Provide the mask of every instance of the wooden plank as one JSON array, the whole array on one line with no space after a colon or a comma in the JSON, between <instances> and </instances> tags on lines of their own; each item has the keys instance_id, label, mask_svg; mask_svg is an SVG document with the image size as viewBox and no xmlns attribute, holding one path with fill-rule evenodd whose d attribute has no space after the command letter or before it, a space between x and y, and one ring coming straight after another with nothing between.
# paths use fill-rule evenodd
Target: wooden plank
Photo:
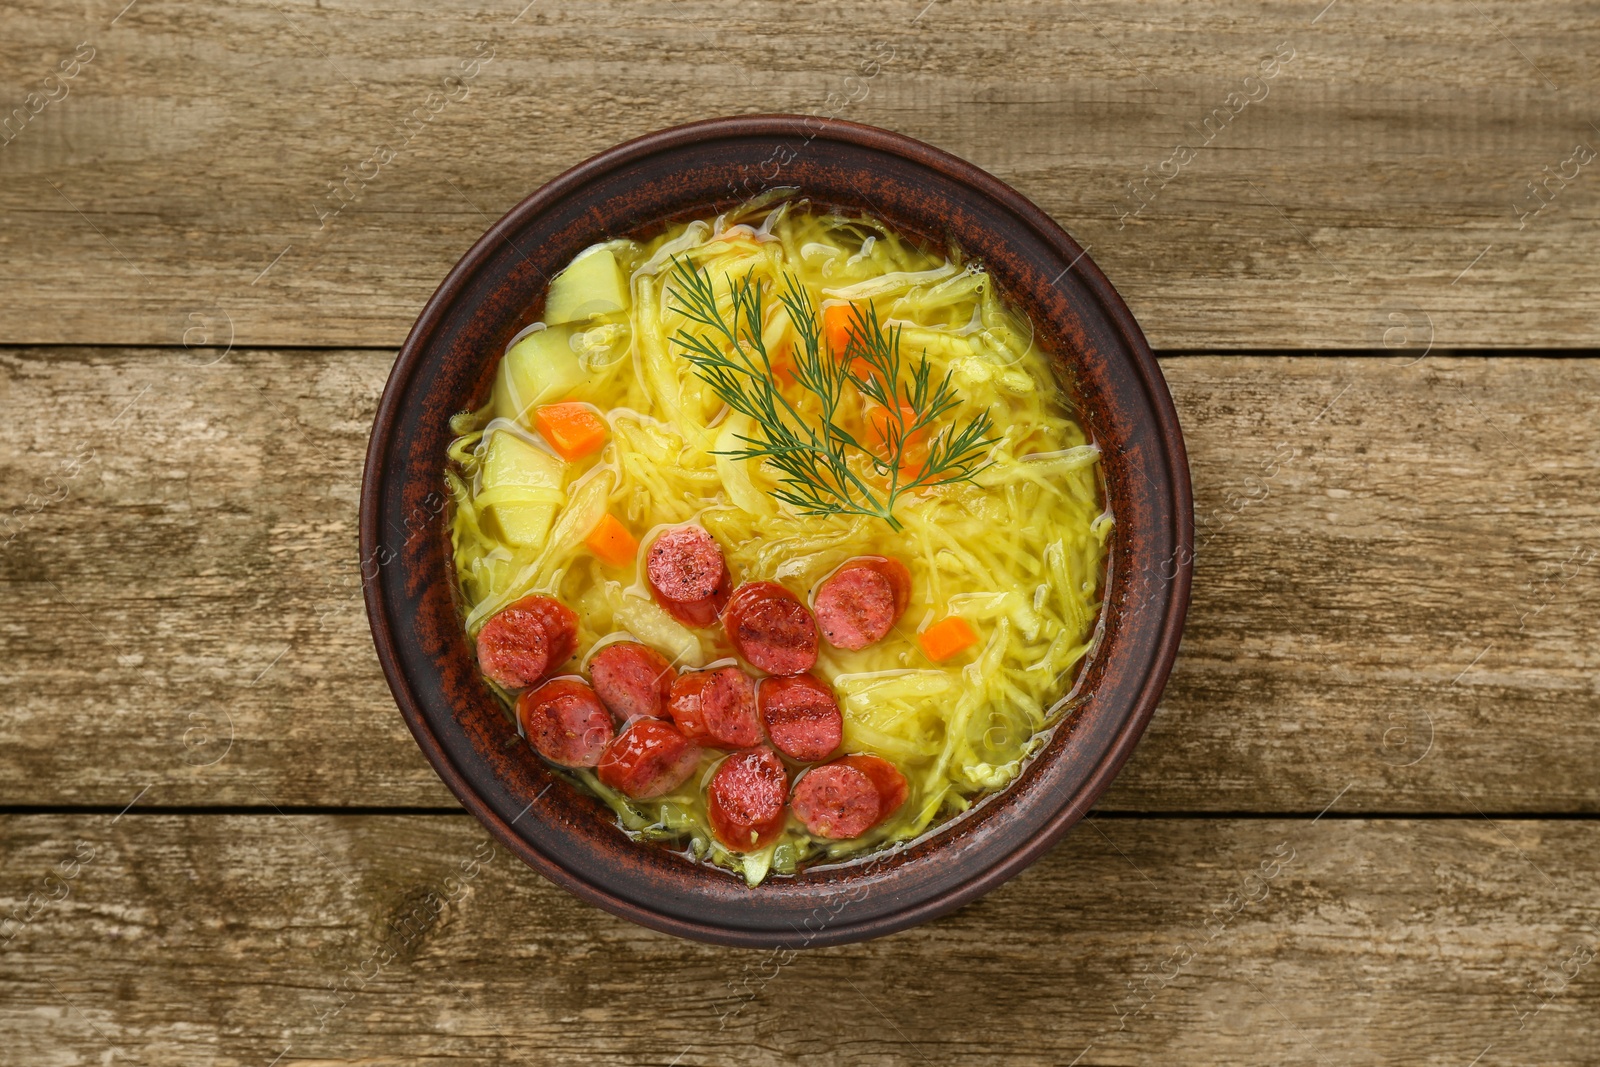
<instances>
[{"instance_id":1,"label":"wooden plank","mask_svg":"<svg viewBox=\"0 0 1600 1067\"><path fill-rule=\"evenodd\" d=\"M1319 811L1338 793L1340 811L1595 811L1600 805L1594 676L1600 665L1600 623L1583 605L1596 588L1594 479L1600 439L1572 398L1600 392L1600 359L1386 359L1188 356L1164 361L1188 438L1196 490L1198 541L1194 598L1178 669L1143 743L1102 805L1113 810ZM0 390L9 411L34 415L0 422L0 499L9 515L0 556L0 626L7 654L0 675L0 804L117 804L149 785L152 804L436 805L452 803L404 729L375 663L358 590L355 516L365 435L392 357L388 352L235 350L210 367L183 350L25 349L0 352Z\"/></svg>"},{"instance_id":2,"label":"wooden plank","mask_svg":"<svg viewBox=\"0 0 1600 1067\"><path fill-rule=\"evenodd\" d=\"M1221 4L936 1L864 6L745 0L548 5L509 0L445 6L414 0L304 0L217 8L198 0L70 5L27 0L12 5L0 57L8 88L1 108L24 108L0 153L1 341L175 345L205 329L251 344L398 344L437 281L493 219L561 170L619 141L679 122L728 113L786 111L848 118L904 131L970 159L1020 188L1077 235L1126 296L1156 346L1174 348L1377 347L1408 319L1444 346L1566 346L1592 344L1600 305L1593 101L1600 86L1600 24L1583 2ZM329 221L332 185L347 182L348 205ZM443 81L471 69L464 89ZM76 77L45 83L64 64Z\"/></svg>"},{"instance_id":3,"label":"wooden plank","mask_svg":"<svg viewBox=\"0 0 1600 1067\"><path fill-rule=\"evenodd\" d=\"M532 874L465 817L194 817L134 815L5 817L0 909L33 919L0 930L0 1017L11 1061L46 1066L86 1063L261 1065L277 1063L888 1064L1240 1063L1587 1064L1600 1057L1597 909L1600 866L1593 822L1450 820L1093 820L1012 883L950 917L876 942L788 954L710 947L644 931L578 902Z\"/></svg>"}]
</instances>

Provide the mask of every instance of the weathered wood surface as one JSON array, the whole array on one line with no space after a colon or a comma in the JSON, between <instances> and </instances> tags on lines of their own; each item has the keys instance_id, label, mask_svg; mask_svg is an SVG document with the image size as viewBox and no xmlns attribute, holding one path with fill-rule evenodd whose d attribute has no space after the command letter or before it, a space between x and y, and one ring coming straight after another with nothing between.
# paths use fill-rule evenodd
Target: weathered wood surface
<instances>
[{"instance_id":1,"label":"weathered wood surface","mask_svg":"<svg viewBox=\"0 0 1600 1067\"><path fill-rule=\"evenodd\" d=\"M727 113L785 111L837 116L898 129L964 156L1018 187L1075 233L1124 293L1156 346L1174 348L1378 347L1406 319L1447 346L1592 345L1600 306L1600 264L1594 252L1600 28L1589 3L1220 3L907 1L884 5L736 0L566 5L510 0L444 6L415 0L217 5L191 0L10 3L0 53L0 116L22 108L0 151L0 341L173 345L207 332L250 344L397 345L437 281L493 219L559 171L621 140L676 123ZM443 80L471 69L464 90ZM1285 56L1264 81L1260 63Z\"/></svg>"},{"instance_id":2,"label":"weathered wood surface","mask_svg":"<svg viewBox=\"0 0 1600 1067\"><path fill-rule=\"evenodd\" d=\"M0 1022L7 1062L43 1067L90 1063L214 1065L479 1063L594 1064L1039 1064L1219 1063L1592 1064L1599 1056L1600 852L1594 822L1448 820L1091 820L1013 883L943 920L875 942L788 955L706 946L647 932L574 900L492 845L469 817L155 817L15 816L1 820L0 910L34 918L0 928Z\"/></svg>"},{"instance_id":3,"label":"weathered wood surface","mask_svg":"<svg viewBox=\"0 0 1600 1067\"><path fill-rule=\"evenodd\" d=\"M1600 737L1594 730L1600 625L1593 612L1599 447L1583 398L1600 391L1600 359L1408 357L1184 357L1164 360L1188 439L1196 489L1198 541L1194 599L1179 664L1147 735L1102 809L1318 812L1338 795L1337 811L1600 811ZM355 512L366 432L392 357L387 351L233 351L209 367L216 352L56 348L0 351L0 396L12 417L0 423L0 500L12 509L11 541L1 552L0 803L118 805L149 785L143 805L432 805L452 803L406 732L376 666L357 585Z\"/></svg>"}]
</instances>

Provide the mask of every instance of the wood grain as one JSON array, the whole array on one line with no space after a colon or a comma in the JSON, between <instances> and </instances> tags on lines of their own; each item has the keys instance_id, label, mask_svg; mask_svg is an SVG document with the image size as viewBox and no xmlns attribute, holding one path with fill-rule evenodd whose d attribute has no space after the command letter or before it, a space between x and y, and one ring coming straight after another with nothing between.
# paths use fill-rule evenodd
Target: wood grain
<instances>
[{"instance_id":1,"label":"wood grain","mask_svg":"<svg viewBox=\"0 0 1600 1067\"><path fill-rule=\"evenodd\" d=\"M1159 348L1264 350L1316 346L1374 348L1420 331L1442 346L1582 346L1594 343L1600 264L1592 254L1600 177L1573 152L1600 144L1591 105L1600 86L1600 24L1582 2L1326 4L921 0L885 5L755 2L528 4L518 0L440 6L415 0L304 0L218 7L195 0L20 2L9 7L0 114L23 106L24 120L0 151L0 340L19 343L177 344L209 333L245 344L397 345L439 279L492 220L558 172L619 141L679 122L729 113L786 111L846 118L898 129L973 160L1031 196L1090 248ZM94 51L60 98L27 118L29 99L83 41ZM348 205L329 220L331 185L346 182ZM1272 55L1287 56L1268 80L1247 82ZM443 81L485 55L462 90Z\"/></svg>"},{"instance_id":2,"label":"wood grain","mask_svg":"<svg viewBox=\"0 0 1600 1067\"><path fill-rule=\"evenodd\" d=\"M6 1061L47 1067L85 1063L263 1065L279 1063L868 1064L1386 1063L1587 1065L1600 1056L1595 823L1483 820L1091 820L1017 880L948 918L876 942L787 955L712 947L649 933L578 902L491 846L468 817L11 816L0 821L7 863L0 880L0 910L34 918L0 928L0 1026L7 1034Z\"/></svg>"},{"instance_id":3,"label":"wood grain","mask_svg":"<svg viewBox=\"0 0 1600 1067\"><path fill-rule=\"evenodd\" d=\"M1146 737L1102 805L1103 810L1318 812L1337 798L1336 812L1593 812L1600 808L1600 740L1594 731L1600 626L1590 608L1597 578L1593 478L1600 452L1587 412L1571 400L1600 390L1600 361L1590 359L1184 356L1163 361L1187 435L1196 487L1198 540L1194 600L1177 669ZM11 511L10 541L0 553L0 626L7 654L0 671L0 803L121 805L148 785L144 805L435 805L452 803L404 729L375 663L357 583L354 521L366 432L392 357L389 352L234 350L209 367L214 351L49 348L0 351L0 390L9 411L39 414L0 423L0 498Z\"/></svg>"},{"instance_id":4,"label":"wood grain","mask_svg":"<svg viewBox=\"0 0 1600 1067\"><path fill-rule=\"evenodd\" d=\"M1056 0L602 2L285 0L219 7L196 0L14 0L0 35L0 486L0 807L97 806L106 812L0 814L0 1062L24 1064L662 1064L1593 1063L1599 1060L1600 798L1597 439L1587 400L1599 391L1597 219L1600 25L1585 2L1204 3ZM399 719L374 659L359 594L355 518L365 440L395 347L442 276L494 219L561 170L623 139L696 118L767 110L834 116L897 129L973 160L1030 196L1088 247L1161 350L1189 443L1197 500L1196 591L1179 663L1146 738L1093 817L1014 882L941 921L876 942L779 957L656 936L577 902L524 868L463 815L272 814L274 807L453 806ZM1578 349L1575 359L1451 353L1478 347ZM149 813L173 805L250 807L250 815Z\"/></svg>"}]
</instances>

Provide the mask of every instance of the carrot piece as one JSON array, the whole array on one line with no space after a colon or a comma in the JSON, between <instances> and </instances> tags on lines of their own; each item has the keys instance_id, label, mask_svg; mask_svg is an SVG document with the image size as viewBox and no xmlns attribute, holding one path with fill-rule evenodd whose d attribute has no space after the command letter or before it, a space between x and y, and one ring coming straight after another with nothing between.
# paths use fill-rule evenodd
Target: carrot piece
<instances>
[{"instance_id":1,"label":"carrot piece","mask_svg":"<svg viewBox=\"0 0 1600 1067\"><path fill-rule=\"evenodd\" d=\"M857 318L855 305L846 303L828 305L823 310L823 334L830 351L836 360L842 359L849 346L849 340ZM850 371L858 377L865 378L872 373L871 364L859 357L851 360Z\"/></svg>"},{"instance_id":2,"label":"carrot piece","mask_svg":"<svg viewBox=\"0 0 1600 1067\"><path fill-rule=\"evenodd\" d=\"M887 450L890 443L890 429L892 422L888 408L875 403L868 403L866 410L867 423L872 436L872 441L881 452ZM922 441L928 435L925 427L908 435L904 443L908 449ZM902 420L908 424L915 421L917 411L909 405L901 403L899 407Z\"/></svg>"},{"instance_id":3,"label":"carrot piece","mask_svg":"<svg viewBox=\"0 0 1600 1067\"><path fill-rule=\"evenodd\" d=\"M601 519L586 538L585 543L592 553L604 563L614 567L623 567L636 560L639 542L623 524L608 512Z\"/></svg>"},{"instance_id":4,"label":"carrot piece","mask_svg":"<svg viewBox=\"0 0 1600 1067\"><path fill-rule=\"evenodd\" d=\"M926 656L935 663L949 659L977 642L978 637L969 624L959 616L950 616L932 625L918 635L918 641Z\"/></svg>"},{"instance_id":5,"label":"carrot piece","mask_svg":"<svg viewBox=\"0 0 1600 1067\"><path fill-rule=\"evenodd\" d=\"M794 372L791 346L785 344L774 355L771 363L774 379L783 387L792 387L796 382Z\"/></svg>"},{"instance_id":6,"label":"carrot piece","mask_svg":"<svg viewBox=\"0 0 1600 1067\"><path fill-rule=\"evenodd\" d=\"M847 348L855 313L854 305L847 303L831 304L823 309L823 332L830 350L836 359L842 357Z\"/></svg>"},{"instance_id":7,"label":"carrot piece","mask_svg":"<svg viewBox=\"0 0 1600 1067\"><path fill-rule=\"evenodd\" d=\"M900 469L902 480L912 480L919 474L927 459L928 449L926 444L928 433L926 426L908 435L902 444ZM890 448L889 429L891 422L888 409L873 402L868 402L865 409L868 433L868 444L880 455L886 458ZM908 423L915 420L915 409L902 403L900 409L903 419Z\"/></svg>"},{"instance_id":8,"label":"carrot piece","mask_svg":"<svg viewBox=\"0 0 1600 1067\"><path fill-rule=\"evenodd\" d=\"M564 459L571 461L590 454L603 447L607 434L607 424L586 405L573 401L538 407L535 413L536 429Z\"/></svg>"}]
</instances>

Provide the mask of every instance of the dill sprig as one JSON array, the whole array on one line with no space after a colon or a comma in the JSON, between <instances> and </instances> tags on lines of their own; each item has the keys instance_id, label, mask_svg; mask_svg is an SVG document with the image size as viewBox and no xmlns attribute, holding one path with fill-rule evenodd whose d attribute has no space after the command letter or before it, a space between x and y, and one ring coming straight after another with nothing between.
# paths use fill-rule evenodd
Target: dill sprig
<instances>
[{"instance_id":1,"label":"dill sprig","mask_svg":"<svg viewBox=\"0 0 1600 1067\"><path fill-rule=\"evenodd\" d=\"M674 256L672 278L679 311L705 333L680 329L674 337L697 373L730 408L751 418L761 436L737 435L744 447L716 453L735 459L767 459L780 473L781 486L772 495L807 515L853 514L881 518L897 531L903 528L893 512L900 495L917 489L970 480L986 466L982 456L993 442L991 417L984 411L961 427L946 426L929 439L926 458L912 473L905 470L907 448L960 403L948 372L936 382L925 352L904 381L899 328L882 329L874 307L855 307L846 350L839 359L823 351L818 311L794 275L787 275L779 298L802 343L792 358L795 383L817 399L821 417L808 420L778 386L761 332L765 309L763 287L749 271L742 279L728 279L729 316L723 315L710 274ZM838 419L847 384L884 409L882 456L859 441ZM851 371L857 358L871 368L864 377Z\"/></svg>"}]
</instances>

